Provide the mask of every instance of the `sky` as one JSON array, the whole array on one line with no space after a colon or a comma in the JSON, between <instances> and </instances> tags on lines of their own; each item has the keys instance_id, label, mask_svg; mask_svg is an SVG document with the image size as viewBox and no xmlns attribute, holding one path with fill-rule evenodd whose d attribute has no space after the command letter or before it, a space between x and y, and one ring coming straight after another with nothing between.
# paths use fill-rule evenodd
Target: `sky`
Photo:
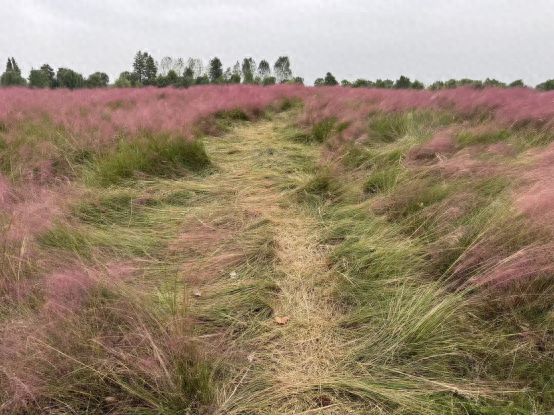
<instances>
[{"instance_id":1,"label":"sky","mask_svg":"<svg viewBox=\"0 0 554 416\"><path fill-rule=\"evenodd\" d=\"M433 81L464 77L478 79L489 77L509 81L522 78L529 86L554 77L554 0L253 0L41 0L0 0L0 64L13 55L24 73L45 63L55 68L68 67L87 75L96 71L107 72L112 80L122 71L130 69L133 57L137 50L146 50L158 60L165 56L202 58L205 62L217 55L227 67L247 56L273 63L279 55L289 55L294 75L303 76L307 84L331 71L337 79L357 79L398 78L401 74L429 83Z\"/></svg>"}]
</instances>

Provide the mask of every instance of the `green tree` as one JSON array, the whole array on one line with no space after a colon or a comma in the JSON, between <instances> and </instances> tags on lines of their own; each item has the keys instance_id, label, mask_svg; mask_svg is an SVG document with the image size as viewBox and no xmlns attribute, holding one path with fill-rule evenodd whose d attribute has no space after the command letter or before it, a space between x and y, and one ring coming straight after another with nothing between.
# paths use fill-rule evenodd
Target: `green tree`
<instances>
[{"instance_id":1,"label":"green tree","mask_svg":"<svg viewBox=\"0 0 554 416\"><path fill-rule=\"evenodd\" d=\"M265 86L269 85L273 85L276 84L276 78L273 76L268 76L262 80L262 84Z\"/></svg>"},{"instance_id":2,"label":"green tree","mask_svg":"<svg viewBox=\"0 0 554 416\"><path fill-rule=\"evenodd\" d=\"M324 85L329 86L333 86L338 85L338 83L335 77L329 72L327 72L324 79Z\"/></svg>"},{"instance_id":3,"label":"green tree","mask_svg":"<svg viewBox=\"0 0 554 416\"><path fill-rule=\"evenodd\" d=\"M414 89L418 89L420 90L425 88L424 84L421 82L417 80L414 80L411 84L410 88Z\"/></svg>"},{"instance_id":4,"label":"green tree","mask_svg":"<svg viewBox=\"0 0 554 416\"><path fill-rule=\"evenodd\" d=\"M55 87L55 72L53 68L48 64L44 64L39 68L46 73L50 82L50 86L53 87Z\"/></svg>"},{"instance_id":5,"label":"green tree","mask_svg":"<svg viewBox=\"0 0 554 416\"><path fill-rule=\"evenodd\" d=\"M277 82L282 83L288 81L292 76L292 72L290 66L290 61L288 56L280 56L276 61L274 65L274 72Z\"/></svg>"},{"instance_id":6,"label":"green tree","mask_svg":"<svg viewBox=\"0 0 554 416\"><path fill-rule=\"evenodd\" d=\"M142 84L146 77L146 60L148 56L147 52L142 53L139 49L134 58L133 65L133 72L134 78L138 84Z\"/></svg>"},{"instance_id":7,"label":"green tree","mask_svg":"<svg viewBox=\"0 0 554 416\"><path fill-rule=\"evenodd\" d=\"M401 75L399 79L394 83L394 88L399 89L403 89L410 88L411 86L411 82L409 78L403 75Z\"/></svg>"},{"instance_id":8,"label":"green tree","mask_svg":"<svg viewBox=\"0 0 554 416\"><path fill-rule=\"evenodd\" d=\"M0 77L0 85L4 86L8 86L25 85L27 81L21 76L21 72L14 58L8 58L5 71Z\"/></svg>"},{"instance_id":9,"label":"green tree","mask_svg":"<svg viewBox=\"0 0 554 416\"><path fill-rule=\"evenodd\" d=\"M109 77L106 73L100 72L95 72L88 77L85 83L86 87L92 88L107 87L109 83Z\"/></svg>"},{"instance_id":10,"label":"green tree","mask_svg":"<svg viewBox=\"0 0 554 416\"><path fill-rule=\"evenodd\" d=\"M253 58L249 57L248 58L244 58L242 64L242 68L243 83L247 84L251 84L254 83L254 75L256 68Z\"/></svg>"},{"instance_id":11,"label":"green tree","mask_svg":"<svg viewBox=\"0 0 554 416\"><path fill-rule=\"evenodd\" d=\"M48 88L52 86L52 84L49 78L48 73L40 69L31 69L29 76L29 85L34 88Z\"/></svg>"},{"instance_id":12,"label":"green tree","mask_svg":"<svg viewBox=\"0 0 554 416\"><path fill-rule=\"evenodd\" d=\"M157 66L152 56L151 55L147 55L145 62L144 76L143 83L146 85L154 85L156 82L157 70Z\"/></svg>"},{"instance_id":13,"label":"green tree","mask_svg":"<svg viewBox=\"0 0 554 416\"><path fill-rule=\"evenodd\" d=\"M209 77L211 82L213 83L217 83L222 81L223 75L222 63L220 59L217 57L215 57L209 61Z\"/></svg>"},{"instance_id":14,"label":"green tree","mask_svg":"<svg viewBox=\"0 0 554 416\"><path fill-rule=\"evenodd\" d=\"M314 86L318 86L317 87L325 85L325 81L324 78L320 78L322 77L318 78L314 81Z\"/></svg>"},{"instance_id":15,"label":"green tree","mask_svg":"<svg viewBox=\"0 0 554 416\"><path fill-rule=\"evenodd\" d=\"M536 88L536 89L546 91L554 90L554 79L550 79L546 81L537 85Z\"/></svg>"},{"instance_id":16,"label":"green tree","mask_svg":"<svg viewBox=\"0 0 554 416\"><path fill-rule=\"evenodd\" d=\"M518 79L510 83L509 86L510 87L514 88L515 87L525 87L525 85L522 79Z\"/></svg>"},{"instance_id":17,"label":"green tree","mask_svg":"<svg viewBox=\"0 0 554 416\"><path fill-rule=\"evenodd\" d=\"M134 77L132 73L128 71L121 72L114 84L117 87L122 88L126 87L130 87L134 85Z\"/></svg>"},{"instance_id":18,"label":"green tree","mask_svg":"<svg viewBox=\"0 0 554 416\"><path fill-rule=\"evenodd\" d=\"M59 68L56 74L56 78L57 84L60 88L67 88L71 89L80 88L84 86L85 82L83 76L79 73L70 69L66 68Z\"/></svg>"}]
</instances>

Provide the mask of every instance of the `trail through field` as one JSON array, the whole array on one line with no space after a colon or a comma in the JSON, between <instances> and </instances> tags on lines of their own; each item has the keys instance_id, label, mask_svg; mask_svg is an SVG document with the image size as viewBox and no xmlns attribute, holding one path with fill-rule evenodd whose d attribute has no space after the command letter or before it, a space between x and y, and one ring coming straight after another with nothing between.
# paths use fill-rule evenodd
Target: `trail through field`
<instances>
[{"instance_id":1,"label":"trail through field","mask_svg":"<svg viewBox=\"0 0 554 416\"><path fill-rule=\"evenodd\" d=\"M197 330L210 339L210 323L222 317L208 318L217 309L230 320L217 350L228 358L234 357L236 373L219 397L218 412L265 413L300 412L314 409L335 411L341 409L339 399L322 391L322 386L338 376L337 357L341 352L341 339L336 328L339 314L331 294L335 280L326 263L326 248L320 244L320 225L310 208L298 203L297 185L312 175L320 147L298 143L283 138L284 119L241 125L224 137L208 139L205 145L219 172L205 178L203 186L219 197L211 201L212 209L202 205L192 214L201 230L189 231L192 246L198 243L210 246L187 264L188 280L193 286L193 310L198 321ZM258 249L257 245L268 245L269 265L264 269L252 264L245 251ZM248 310L248 305L235 305L237 301L254 302L262 296L267 307L236 316L232 306ZM204 237L204 242L193 236L194 231ZM215 267L210 277L205 274ZM193 275L204 274L203 280ZM257 227L255 234L248 231Z\"/></svg>"}]
</instances>

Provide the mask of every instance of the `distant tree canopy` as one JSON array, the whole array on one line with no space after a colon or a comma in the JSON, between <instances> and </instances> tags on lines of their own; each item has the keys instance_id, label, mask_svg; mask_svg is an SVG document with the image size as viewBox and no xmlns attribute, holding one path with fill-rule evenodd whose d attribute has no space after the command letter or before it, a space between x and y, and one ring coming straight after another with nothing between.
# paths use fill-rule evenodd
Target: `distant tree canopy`
<instances>
[{"instance_id":1,"label":"distant tree canopy","mask_svg":"<svg viewBox=\"0 0 554 416\"><path fill-rule=\"evenodd\" d=\"M536 87L537 89L546 91L550 90L554 90L554 79L550 79L546 81L537 85Z\"/></svg>"},{"instance_id":2,"label":"distant tree canopy","mask_svg":"<svg viewBox=\"0 0 554 416\"><path fill-rule=\"evenodd\" d=\"M209 77L211 82L213 83L217 83L221 82L223 75L222 63L220 59L216 57L215 57L210 60L209 65Z\"/></svg>"},{"instance_id":3,"label":"distant tree canopy","mask_svg":"<svg viewBox=\"0 0 554 416\"><path fill-rule=\"evenodd\" d=\"M271 76L271 69L269 63L265 60L261 60L258 66L258 68L257 73L262 82L267 78Z\"/></svg>"},{"instance_id":4,"label":"distant tree canopy","mask_svg":"<svg viewBox=\"0 0 554 416\"><path fill-rule=\"evenodd\" d=\"M280 56L276 61L274 65L274 72L277 82L282 83L287 81L292 78L292 73L288 56Z\"/></svg>"},{"instance_id":5,"label":"distant tree canopy","mask_svg":"<svg viewBox=\"0 0 554 416\"><path fill-rule=\"evenodd\" d=\"M81 88L85 86L85 81L83 75L73 70L66 68L59 68L56 73L56 86L62 88L68 88L70 89Z\"/></svg>"},{"instance_id":6,"label":"distant tree canopy","mask_svg":"<svg viewBox=\"0 0 554 416\"><path fill-rule=\"evenodd\" d=\"M21 76L21 72L14 58L8 58L5 71L0 77L0 85L4 86L8 86L25 85L27 80Z\"/></svg>"},{"instance_id":7,"label":"distant tree canopy","mask_svg":"<svg viewBox=\"0 0 554 416\"><path fill-rule=\"evenodd\" d=\"M243 83L248 84L252 84L253 82L254 84L256 67L255 62L252 57L248 57L243 59L242 66Z\"/></svg>"},{"instance_id":8,"label":"distant tree canopy","mask_svg":"<svg viewBox=\"0 0 554 416\"><path fill-rule=\"evenodd\" d=\"M95 72L88 77L85 83L86 87L92 88L107 87L109 83L109 77L106 73L100 72Z\"/></svg>"},{"instance_id":9,"label":"distant tree canopy","mask_svg":"<svg viewBox=\"0 0 554 416\"><path fill-rule=\"evenodd\" d=\"M324 78L317 78L314 83L314 86L333 86L338 85L338 82L334 76L329 72L327 72Z\"/></svg>"},{"instance_id":10,"label":"distant tree canopy","mask_svg":"<svg viewBox=\"0 0 554 416\"><path fill-rule=\"evenodd\" d=\"M246 57L225 69L221 60L214 56L205 67L201 59L195 58L184 59L165 56L158 63L148 52L139 50L134 56L131 71L122 71L112 84L116 87L139 87L143 86L174 87L186 87L213 83L218 84L248 84L271 85L279 83L304 84L304 79L293 74L289 56L279 56L272 67L266 59L261 59L257 65L253 57ZM99 88L108 87L110 80L107 74L100 71L92 73L87 77L69 68L61 67L56 71L48 64L44 64L38 69L32 68L27 79L22 76L20 69L14 57L8 57L4 72L0 76L0 86L20 86L27 85L33 88ZM427 86L417 80L413 80L402 74L397 80L385 79L370 80L361 78L352 81L346 79L340 80L340 86L349 88L424 89L435 90L462 87L482 88L486 87L507 88L522 88L527 87L521 79L506 83L493 78L477 80L467 78L436 81ZM316 78L314 86L334 86L339 84L332 72L327 72L324 77ZM539 84L534 88L544 91L554 90L554 79L549 79Z\"/></svg>"},{"instance_id":11,"label":"distant tree canopy","mask_svg":"<svg viewBox=\"0 0 554 416\"><path fill-rule=\"evenodd\" d=\"M155 85L156 81L157 70L157 66L152 56L146 52L142 52L139 50L135 56L133 63L133 78L134 84L141 85Z\"/></svg>"}]
</instances>

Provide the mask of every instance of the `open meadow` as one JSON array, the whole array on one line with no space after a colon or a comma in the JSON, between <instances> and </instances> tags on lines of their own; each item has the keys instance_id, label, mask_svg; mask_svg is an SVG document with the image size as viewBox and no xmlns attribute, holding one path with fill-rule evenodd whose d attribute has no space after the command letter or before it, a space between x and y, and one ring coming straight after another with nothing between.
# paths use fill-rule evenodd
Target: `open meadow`
<instances>
[{"instance_id":1,"label":"open meadow","mask_svg":"<svg viewBox=\"0 0 554 416\"><path fill-rule=\"evenodd\" d=\"M179 88L31 89L16 87L0 88L0 413L553 413L554 404L554 93L524 88L458 88L435 90L238 85Z\"/></svg>"}]
</instances>

